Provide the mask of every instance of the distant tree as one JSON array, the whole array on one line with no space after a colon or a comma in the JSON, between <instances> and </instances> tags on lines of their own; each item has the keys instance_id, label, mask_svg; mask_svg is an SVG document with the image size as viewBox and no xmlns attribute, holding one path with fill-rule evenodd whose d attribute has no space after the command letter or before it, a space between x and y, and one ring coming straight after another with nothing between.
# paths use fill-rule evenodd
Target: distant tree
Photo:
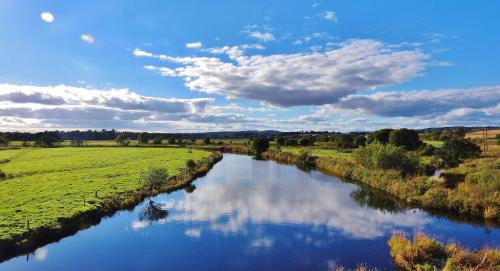
<instances>
[{"instance_id":1,"label":"distant tree","mask_svg":"<svg viewBox=\"0 0 500 271\"><path fill-rule=\"evenodd\" d=\"M176 139L174 137L170 137L168 140L168 144L176 144Z\"/></svg>"},{"instance_id":2,"label":"distant tree","mask_svg":"<svg viewBox=\"0 0 500 271\"><path fill-rule=\"evenodd\" d=\"M72 141L71 139L70 145L74 147L80 147L84 146L84 141L80 139L73 139Z\"/></svg>"},{"instance_id":3,"label":"distant tree","mask_svg":"<svg viewBox=\"0 0 500 271\"><path fill-rule=\"evenodd\" d=\"M453 129L451 133L452 133L452 137L457 138L464 138L466 133L465 132L464 128L461 127Z\"/></svg>"},{"instance_id":4,"label":"distant tree","mask_svg":"<svg viewBox=\"0 0 500 271\"><path fill-rule=\"evenodd\" d=\"M336 136L334 141L337 148L353 148L354 146L354 136L349 134L341 134Z\"/></svg>"},{"instance_id":5,"label":"distant tree","mask_svg":"<svg viewBox=\"0 0 500 271\"><path fill-rule=\"evenodd\" d=\"M278 137L277 140L277 145L282 146L285 144L285 138L283 137Z\"/></svg>"},{"instance_id":6,"label":"distant tree","mask_svg":"<svg viewBox=\"0 0 500 271\"><path fill-rule=\"evenodd\" d=\"M267 138L255 137L252 142L251 149L254 155L254 158L259 159L263 158L262 157L262 153L266 151L269 147L269 142Z\"/></svg>"},{"instance_id":7,"label":"distant tree","mask_svg":"<svg viewBox=\"0 0 500 271\"><path fill-rule=\"evenodd\" d=\"M394 130L389 133L389 143L399 147L400 146L406 149L407 150L416 150L423 143L419 138L418 132L414 130L405 128L401 128L401 129Z\"/></svg>"},{"instance_id":8,"label":"distant tree","mask_svg":"<svg viewBox=\"0 0 500 271\"><path fill-rule=\"evenodd\" d=\"M35 144L36 146L47 147L51 147L55 146L55 144L61 141L61 140L57 132L50 132L46 131L44 132L36 133L35 136Z\"/></svg>"},{"instance_id":9,"label":"distant tree","mask_svg":"<svg viewBox=\"0 0 500 271\"><path fill-rule=\"evenodd\" d=\"M452 138L452 134L451 131L447 130L442 130L444 131L441 131L439 138L440 141L445 141L451 138Z\"/></svg>"},{"instance_id":10,"label":"distant tree","mask_svg":"<svg viewBox=\"0 0 500 271\"><path fill-rule=\"evenodd\" d=\"M148 144L149 142L149 134L147 132L143 132L139 134L138 139L138 143L141 144Z\"/></svg>"},{"instance_id":11,"label":"distant tree","mask_svg":"<svg viewBox=\"0 0 500 271\"><path fill-rule=\"evenodd\" d=\"M130 142L126 136L125 134L119 134L116 138L115 140L118 145L123 146L128 146Z\"/></svg>"},{"instance_id":12,"label":"distant tree","mask_svg":"<svg viewBox=\"0 0 500 271\"><path fill-rule=\"evenodd\" d=\"M436 141L440 140L441 131L437 130L435 130L431 132L431 134L430 139Z\"/></svg>"},{"instance_id":13,"label":"distant tree","mask_svg":"<svg viewBox=\"0 0 500 271\"><path fill-rule=\"evenodd\" d=\"M436 153L436 149L433 145L429 144L427 144L423 143L418 149L418 151L419 155L424 156L431 156L435 154Z\"/></svg>"},{"instance_id":14,"label":"distant tree","mask_svg":"<svg viewBox=\"0 0 500 271\"><path fill-rule=\"evenodd\" d=\"M195 164L194 160L190 159L186 161L186 169L189 171L193 171L196 167L196 162Z\"/></svg>"},{"instance_id":15,"label":"distant tree","mask_svg":"<svg viewBox=\"0 0 500 271\"><path fill-rule=\"evenodd\" d=\"M297 146L298 144L298 143L297 139L293 138L287 138L285 142L285 145L288 146Z\"/></svg>"},{"instance_id":16,"label":"distant tree","mask_svg":"<svg viewBox=\"0 0 500 271\"><path fill-rule=\"evenodd\" d=\"M359 135L354 138L353 144L355 148L361 147L366 145L366 141L367 141L366 137L363 135Z\"/></svg>"},{"instance_id":17,"label":"distant tree","mask_svg":"<svg viewBox=\"0 0 500 271\"><path fill-rule=\"evenodd\" d=\"M443 145L439 150L439 156L443 161L444 165L447 167L453 167L457 166L465 159L479 156L481 152L480 147L468 139L460 139L452 138L445 141Z\"/></svg>"},{"instance_id":18,"label":"distant tree","mask_svg":"<svg viewBox=\"0 0 500 271\"><path fill-rule=\"evenodd\" d=\"M9 141L8 140L4 135L0 135L0 147L7 147L9 145Z\"/></svg>"},{"instance_id":19,"label":"distant tree","mask_svg":"<svg viewBox=\"0 0 500 271\"><path fill-rule=\"evenodd\" d=\"M164 138L160 135L158 135L154 137L153 140L153 144L157 145L162 144L162 139Z\"/></svg>"},{"instance_id":20,"label":"distant tree","mask_svg":"<svg viewBox=\"0 0 500 271\"><path fill-rule=\"evenodd\" d=\"M298 144L298 145L303 146L310 146L314 144L313 140L311 138L307 137L303 137L299 139Z\"/></svg>"},{"instance_id":21,"label":"distant tree","mask_svg":"<svg viewBox=\"0 0 500 271\"><path fill-rule=\"evenodd\" d=\"M367 142L370 144L376 141L383 144L387 144L389 141L389 135L392 130L393 132L393 129L382 129L374 132L368 136Z\"/></svg>"},{"instance_id":22,"label":"distant tree","mask_svg":"<svg viewBox=\"0 0 500 271\"><path fill-rule=\"evenodd\" d=\"M211 144L211 142L209 138L204 138L203 143L207 145L210 144Z\"/></svg>"}]
</instances>

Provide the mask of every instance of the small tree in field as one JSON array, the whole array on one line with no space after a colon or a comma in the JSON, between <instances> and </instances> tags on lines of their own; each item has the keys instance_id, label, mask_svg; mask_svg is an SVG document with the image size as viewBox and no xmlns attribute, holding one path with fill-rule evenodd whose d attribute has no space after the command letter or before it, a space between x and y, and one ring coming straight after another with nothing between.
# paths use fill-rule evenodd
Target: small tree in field
<instances>
[{"instance_id":1,"label":"small tree in field","mask_svg":"<svg viewBox=\"0 0 500 271\"><path fill-rule=\"evenodd\" d=\"M128 146L130 142L127 138L125 134L119 134L116 138L115 140L118 145L121 146Z\"/></svg>"},{"instance_id":2,"label":"small tree in field","mask_svg":"<svg viewBox=\"0 0 500 271\"><path fill-rule=\"evenodd\" d=\"M366 137L363 135L358 135L358 136L354 138L353 144L355 148L361 147L366 145L366 141L367 141Z\"/></svg>"},{"instance_id":3,"label":"small tree in field","mask_svg":"<svg viewBox=\"0 0 500 271\"><path fill-rule=\"evenodd\" d=\"M149 134L146 132L142 132L138 137L138 143L141 144L148 144L149 142Z\"/></svg>"},{"instance_id":4,"label":"small tree in field","mask_svg":"<svg viewBox=\"0 0 500 271\"><path fill-rule=\"evenodd\" d=\"M479 156L481 152L480 147L475 144L471 141L467 139L459 139L453 138L445 141L445 142L439 151L439 155L446 167L453 167L457 166L465 159Z\"/></svg>"},{"instance_id":5,"label":"small tree in field","mask_svg":"<svg viewBox=\"0 0 500 271\"><path fill-rule=\"evenodd\" d=\"M160 135L158 135L154 137L153 140L153 144L157 145L162 144L162 136Z\"/></svg>"},{"instance_id":6,"label":"small tree in field","mask_svg":"<svg viewBox=\"0 0 500 271\"><path fill-rule=\"evenodd\" d=\"M410 129L405 128L401 128L401 129L394 130L390 132L388 142L396 146L405 148L407 150L415 150L422 145L423 142L419 139L419 136L417 131Z\"/></svg>"},{"instance_id":7,"label":"small tree in field","mask_svg":"<svg viewBox=\"0 0 500 271\"><path fill-rule=\"evenodd\" d=\"M196 167L196 162L194 160L190 159L186 161L186 169L189 171L193 171Z\"/></svg>"},{"instance_id":8,"label":"small tree in field","mask_svg":"<svg viewBox=\"0 0 500 271\"><path fill-rule=\"evenodd\" d=\"M203 143L207 145L210 144L211 144L211 142L209 138L204 138Z\"/></svg>"},{"instance_id":9,"label":"small tree in field","mask_svg":"<svg viewBox=\"0 0 500 271\"><path fill-rule=\"evenodd\" d=\"M268 139L265 138L255 137L252 142L251 148L254 155L254 158L259 159L263 158L262 157L262 153L266 151L269 147L270 146L269 143Z\"/></svg>"},{"instance_id":10,"label":"small tree in field","mask_svg":"<svg viewBox=\"0 0 500 271\"><path fill-rule=\"evenodd\" d=\"M1 135L0 136L0 147L7 147L9 143L8 139L5 136Z\"/></svg>"},{"instance_id":11,"label":"small tree in field","mask_svg":"<svg viewBox=\"0 0 500 271\"><path fill-rule=\"evenodd\" d=\"M374 132L368 136L367 143L371 144L372 143L376 141L383 144L387 144L389 141L389 135L393 129L382 129Z\"/></svg>"}]
</instances>

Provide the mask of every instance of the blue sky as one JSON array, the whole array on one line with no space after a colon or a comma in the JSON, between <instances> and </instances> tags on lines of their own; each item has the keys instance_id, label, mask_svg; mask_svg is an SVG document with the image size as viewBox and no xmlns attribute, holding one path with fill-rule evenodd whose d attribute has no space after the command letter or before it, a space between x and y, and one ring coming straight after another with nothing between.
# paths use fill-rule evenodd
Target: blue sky
<instances>
[{"instance_id":1,"label":"blue sky","mask_svg":"<svg viewBox=\"0 0 500 271\"><path fill-rule=\"evenodd\" d=\"M199 131L256 129L357 131L389 127L424 127L462 125L500 125L500 30L499 3L490 1L176 1L20 1L3 0L0 8L0 130L82 129L95 128L159 131Z\"/></svg>"}]
</instances>

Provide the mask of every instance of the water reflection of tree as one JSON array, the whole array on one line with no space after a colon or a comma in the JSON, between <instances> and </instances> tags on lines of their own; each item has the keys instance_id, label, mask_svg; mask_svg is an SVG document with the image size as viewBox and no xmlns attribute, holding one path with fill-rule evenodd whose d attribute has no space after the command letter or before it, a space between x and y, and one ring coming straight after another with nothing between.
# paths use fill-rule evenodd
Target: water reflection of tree
<instances>
[{"instance_id":1,"label":"water reflection of tree","mask_svg":"<svg viewBox=\"0 0 500 271\"><path fill-rule=\"evenodd\" d=\"M184 188L187 193L191 193L196 189L196 185L192 184Z\"/></svg>"},{"instance_id":2,"label":"water reflection of tree","mask_svg":"<svg viewBox=\"0 0 500 271\"><path fill-rule=\"evenodd\" d=\"M378 191L370 190L366 189L362 187L360 187L350 193L350 197L356 202L362 206L366 207L370 207L378 210L387 211L391 213L400 213L404 211L405 207L402 203L389 197L388 195Z\"/></svg>"},{"instance_id":3,"label":"water reflection of tree","mask_svg":"<svg viewBox=\"0 0 500 271\"><path fill-rule=\"evenodd\" d=\"M157 203L150 199L148 203L143 209L139 215L139 220L141 221L145 221L151 223L158 220L163 219L168 215L167 211L162 209L160 204Z\"/></svg>"}]
</instances>

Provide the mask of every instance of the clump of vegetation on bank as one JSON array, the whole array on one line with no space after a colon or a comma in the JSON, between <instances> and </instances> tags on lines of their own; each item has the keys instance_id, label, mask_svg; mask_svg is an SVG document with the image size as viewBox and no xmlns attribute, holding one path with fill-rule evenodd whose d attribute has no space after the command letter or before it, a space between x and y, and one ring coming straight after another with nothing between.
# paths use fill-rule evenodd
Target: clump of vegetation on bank
<instances>
[{"instance_id":1,"label":"clump of vegetation on bank","mask_svg":"<svg viewBox=\"0 0 500 271\"><path fill-rule=\"evenodd\" d=\"M456 244L450 244L444 245L422 234L416 234L412 240L408 239L403 233L395 233L388 242L391 255L397 268L404 270L441 270L445 271L460 270L500 270L500 250L496 249L484 249L477 251L469 251Z\"/></svg>"},{"instance_id":2,"label":"clump of vegetation on bank","mask_svg":"<svg viewBox=\"0 0 500 271\"><path fill-rule=\"evenodd\" d=\"M407 153L403 148L390 144L386 144L386 145L376 142L365 147L357 149L353 152L353 156L357 162L358 162L367 169L391 169L400 170L402 173L407 174L415 173L419 165L419 161L418 158Z\"/></svg>"},{"instance_id":3,"label":"clump of vegetation on bank","mask_svg":"<svg viewBox=\"0 0 500 271\"><path fill-rule=\"evenodd\" d=\"M316 165L315 162L315 158L312 154L311 150L307 149L303 149L300 153L296 159L296 164L299 169L306 170L306 171L309 170L314 169Z\"/></svg>"}]
</instances>

